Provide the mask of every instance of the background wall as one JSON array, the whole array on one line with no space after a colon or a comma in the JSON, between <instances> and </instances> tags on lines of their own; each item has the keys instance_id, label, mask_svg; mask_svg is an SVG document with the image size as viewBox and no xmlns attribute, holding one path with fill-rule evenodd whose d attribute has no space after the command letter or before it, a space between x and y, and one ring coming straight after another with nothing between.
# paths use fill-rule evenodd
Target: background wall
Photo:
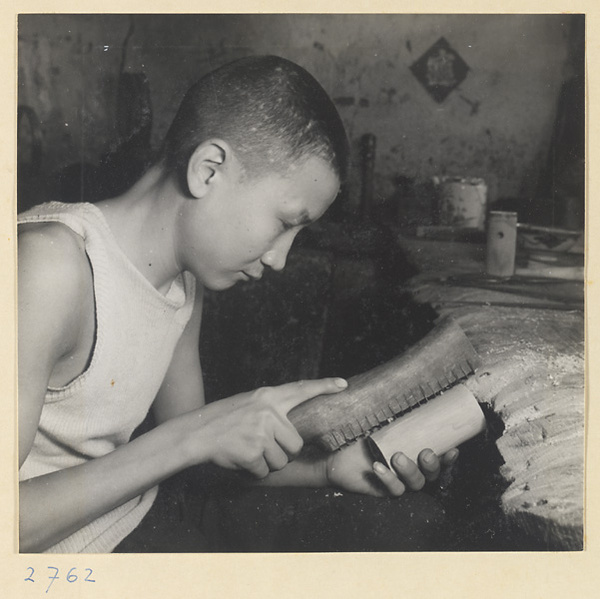
<instances>
[{"instance_id":1,"label":"background wall","mask_svg":"<svg viewBox=\"0 0 600 599\"><path fill-rule=\"evenodd\" d=\"M582 45L580 17L569 15L227 15L22 15L19 20L19 104L31 107L40 123L36 135L42 147L40 169L42 179L78 161L94 164L114 150L123 131L119 129L118 85L120 73L144 73L147 79L148 101L152 114L150 144L157 148L186 88L207 70L246 54L275 53L298 62L314 74L337 103L358 159L358 141L365 132L376 135L375 201L398 200L398 181L410 181L413 189L436 175L484 177L492 200L509 197L525 203L540 193L542 178L546 177L561 88L583 68L576 51ZM412 74L410 67L442 35L470 68L465 80L441 103L435 102ZM348 200L351 210L358 205L359 169L355 169Z\"/></svg>"}]
</instances>

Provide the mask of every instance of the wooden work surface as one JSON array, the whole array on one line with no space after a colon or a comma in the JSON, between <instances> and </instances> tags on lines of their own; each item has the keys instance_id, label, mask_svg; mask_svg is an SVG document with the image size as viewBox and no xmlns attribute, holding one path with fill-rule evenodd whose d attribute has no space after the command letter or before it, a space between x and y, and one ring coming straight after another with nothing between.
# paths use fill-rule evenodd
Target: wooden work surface
<instances>
[{"instance_id":1,"label":"wooden work surface","mask_svg":"<svg viewBox=\"0 0 600 599\"><path fill-rule=\"evenodd\" d=\"M430 304L442 315L451 315L462 327L482 359L482 366L467 383L479 401L489 404L502 419L504 430L496 442L504 463L499 470L509 485L501 498L502 509L514 526L540 539L552 549L580 549L583 545L584 431L584 339L583 282L524 280L503 282L487 280L483 274L484 247L474 244L401 238L399 242L421 271L408 282L416 301Z\"/></svg>"}]
</instances>

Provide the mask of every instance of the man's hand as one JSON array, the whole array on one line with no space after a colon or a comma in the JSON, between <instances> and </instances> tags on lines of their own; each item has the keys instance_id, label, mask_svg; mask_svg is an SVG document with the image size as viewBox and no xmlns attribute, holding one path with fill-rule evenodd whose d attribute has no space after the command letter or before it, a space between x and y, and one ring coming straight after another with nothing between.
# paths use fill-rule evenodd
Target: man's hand
<instances>
[{"instance_id":1,"label":"man's hand","mask_svg":"<svg viewBox=\"0 0 600 599\"><path fill-rule=\"evenodd\" d=\"M372 457L364 440L360 440L349 446L328 456L326 466L327 478L330 485L353 492L379 496L401 496L406 490L419 491L429 482L437 480L443 467L448 466L455 462L458 455L458 450L454 448L439 458L431 449L425 449L418 455L418 465L399 452L394 454L391 461L392 470L378 462L374 462Z\"/></svg>"},{"instance_id":2,"label":"man's hand","mask_svg":"<svg viewBox=\"0 0 600 599\"><path fill-rule=\"evenodd\" d=\"M348 385L343 379L329 378L317 380L301 381L274 387L264 387L251 392L243 393L211 403L199 410L184 415L189 441L187 445L191 464L209 461L223 468L247 471L257 478L264 478L271 472L283 469L302 449L303 441L287 417L288 412L300 403L322 394L339 392Z\"/></svg>"}]
</instances>

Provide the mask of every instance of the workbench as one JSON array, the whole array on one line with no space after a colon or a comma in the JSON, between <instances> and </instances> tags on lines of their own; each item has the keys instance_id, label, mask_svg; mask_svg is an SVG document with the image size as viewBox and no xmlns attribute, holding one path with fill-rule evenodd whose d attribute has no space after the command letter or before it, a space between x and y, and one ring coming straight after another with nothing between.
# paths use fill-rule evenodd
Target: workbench
<instances>
[{"instance_id":1,"label":"workbench","mask_svg":"<svg viewBox=\"0 0 600 599\"><path fill-rule=\"evenodd\" d=\"M404 496L401 503L322 490L283 489L232 491L211 500L213 539L231 538L231 544L217 542L216 551L238 546L248 550L360 550L578 550L583 544L584 421L584 337L583 286L581 282L518 277L508 281L491 279L484 276L485 246L480 240L448 241L411 237L389 227L322 224L312 243L300 245L283 274L268 278L259 285L234 288L224 304L222 294L218 298L220 317L236 339L216 354L228 355L237 372L245 370L239 388L223 389L220 394L306 377L358 374L394 356L423 336L439 317L451 317L459 323L481 358L482 365L466 384L487 410L491 425L487 435L463 446L452 480L433 492ZM422 540L406 539L402 532L417 518L423 518ZM223 345L223 325L215 327L212 338ZM250 307L252 322L241 311L231 320L237 306ZM339 525L328 524L340 517Z\"/></svg>"},{"instance_id":2,"label":"workbench","mask_svg":"<svg viewBox=\"0 0 600 599\"><path fill-rule=\"evenodd\" d=\"M505 281L492 279L484 275L485 247L481 244L411 238L399 235L397 240L421 271L407 282L416 301L429 304L442 316L450 316L459 323L482 359L482 366L466 383L479 401L488 404L500 418L502 430L495 442L504 463L500 467L500 473L508 486L501 496L501 508L512 526L539 540L550 549L576 550L583 548L584 496L584 444L585 404L583 282L520 277Z\"/></svg>"}]
</instances>

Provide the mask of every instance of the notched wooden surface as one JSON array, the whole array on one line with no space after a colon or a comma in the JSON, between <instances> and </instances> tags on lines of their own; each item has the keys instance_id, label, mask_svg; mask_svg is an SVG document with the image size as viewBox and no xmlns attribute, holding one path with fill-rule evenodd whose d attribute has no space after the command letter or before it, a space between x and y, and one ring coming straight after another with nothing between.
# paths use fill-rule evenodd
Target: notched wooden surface
<instances>
[{"instance_id":1,"label":"notched wooden surface","mask_svg":"<svg viewBox=\"0 0 600 599\"><path fill-rule=\"evenodd\" d=\"M578 312L562 312L542 310L489 308L481 311L455 314L482 359L483 364L478 373L467 381L467 385L480 401L488 402L504 423L504 431L495 443L504 461L499 471L509 484L501 498L501 506L513 526L542 540L549 548L574 550L583 548L584 433L585 429L583 315Z\"/></svg>"}]
</instances>

